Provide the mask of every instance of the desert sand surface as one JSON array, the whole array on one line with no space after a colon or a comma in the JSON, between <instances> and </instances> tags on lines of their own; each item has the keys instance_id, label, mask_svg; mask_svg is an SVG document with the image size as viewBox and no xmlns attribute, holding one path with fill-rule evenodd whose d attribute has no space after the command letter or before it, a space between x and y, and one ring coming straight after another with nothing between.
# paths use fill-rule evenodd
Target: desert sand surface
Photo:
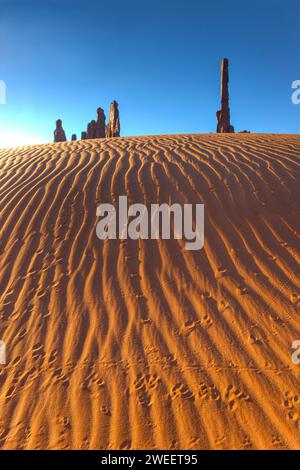
<instances>
[{"instance_id":1,"label":"desert sand surface","mask_svg":"<svg viewBox=\"0 0 300 470\"><path fill-rule=\"evenodd\" d=\"M300 287L299 266L300 210L299 206L300 176L300 137L295 135L197 135L134 137L68 142L0 150L0 339L6 341L7 365L0 365L0 449L295 449L300 447L300 366L293 365L291 343L300 338ZM116 203L118 195L127 195L131 203L205 203L205 245L201 251L186 251L183 240L99 240L96 235L96 207L102 202Z\"/></svg>"}]
</instances>

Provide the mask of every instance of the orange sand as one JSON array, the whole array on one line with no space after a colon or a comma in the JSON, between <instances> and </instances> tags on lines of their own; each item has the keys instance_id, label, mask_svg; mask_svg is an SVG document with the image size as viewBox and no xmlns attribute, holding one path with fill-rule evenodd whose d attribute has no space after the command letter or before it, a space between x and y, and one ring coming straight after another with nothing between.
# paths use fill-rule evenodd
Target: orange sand
<instances>
[{"instance_id":1,"label":"orange sand","mask_svg":"<svg viewBox=\"0 0 300 470\"><path fill-rule=\"evenodd\" d=\"M300 337L299 219L300 136L266 135L215 135L211 134L108 139L41 145L0 151L0 337L7 345L7 365L0 365L0 447L4 449L55 449L78 448L133 449L137 448L180 449L292 449L300 446L300 367L291 362L291 343ZM96 236L96 207L101 202L115 202L123 193L133 202L184 202L205 204L205 247L200 251L185 251L183 241L99 241Z\"/></svg>"}]
</instances>

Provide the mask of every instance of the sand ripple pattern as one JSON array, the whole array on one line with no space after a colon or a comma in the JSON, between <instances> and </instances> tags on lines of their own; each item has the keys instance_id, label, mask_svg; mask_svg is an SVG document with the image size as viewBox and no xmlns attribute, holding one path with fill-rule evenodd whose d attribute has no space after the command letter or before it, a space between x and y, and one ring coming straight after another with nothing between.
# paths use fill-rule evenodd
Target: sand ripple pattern
<instances>
[{"instance_id":1,"label":"sand ripple pattern","mask_svg":"<svg viewBox=\"0 0 300 470\"><path fill-rule=\"evenodd\" d=\"M291 362L291 343L300 337L300 288L299 265L300 211L299 207L300 169L300 137L284 135L218 135L210 134L121 138L61 143L0 150L0 337L7 345L7 365L0 365L0 448L5 449L189 449L294 449L300 447L300 404L299 367ZM185 251L183 241L99 241L96 236L96 207L101 202L114 202L125 193L132 203L205 203L205 248L197 252Z\"/></svg>"}]
</instances>

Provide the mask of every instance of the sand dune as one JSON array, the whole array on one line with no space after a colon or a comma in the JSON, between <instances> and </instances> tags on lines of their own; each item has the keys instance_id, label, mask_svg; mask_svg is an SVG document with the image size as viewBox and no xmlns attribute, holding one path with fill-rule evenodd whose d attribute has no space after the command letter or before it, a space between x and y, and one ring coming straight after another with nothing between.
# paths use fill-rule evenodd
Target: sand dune
<instances>
[{"instance_id":1,"label":"sand dune","mask_svg":"<svg viewBox=\"0 0 300 470\"><path fill-rule=\"evenodd\" d=\"M0 150L0 337L7 346L7 365L0 365L0 448L5 449L138 449L291 449L300 447L300 367L291 362L291 343L300 337L299 221L300 136L266 135L217 135L213 134L124 138L61 143ZM96 237L96 207L101 202L114 202L124 193L131 202L184 202L205 204L205 247L199 251L186 251L182 240L101 240Z\"/></svg>"}]
</instances>

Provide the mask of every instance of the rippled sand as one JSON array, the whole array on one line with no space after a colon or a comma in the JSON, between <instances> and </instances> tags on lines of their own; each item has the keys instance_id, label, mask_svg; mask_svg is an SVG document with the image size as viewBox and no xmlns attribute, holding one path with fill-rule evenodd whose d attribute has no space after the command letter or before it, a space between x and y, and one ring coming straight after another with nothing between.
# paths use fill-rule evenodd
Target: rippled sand
<instances>
[{"instance_id":1,"label":"rippled sand","mask_svg":"<svg viewBox=\"0 0 300 470\"><path fill-rule=\"evenodd\" d=\"M300 367L291 362L291 343L300 337L299 220L300 136L266 135L218 135L210 134L141 137L83 141L25 147L0 151L0 337L7 345L7 365L0 365L0 447L4 449L64 449L68 448L113 449L157 448L162 449L292 449L300 446ZM101 202L116 203L118 195L127 195L130 202L157 203L155 202L205 203L205 247L199 251L186 251L182 240L109 240L102 242L96 236L96 207Z\"/></svg>"}]
</instances>

